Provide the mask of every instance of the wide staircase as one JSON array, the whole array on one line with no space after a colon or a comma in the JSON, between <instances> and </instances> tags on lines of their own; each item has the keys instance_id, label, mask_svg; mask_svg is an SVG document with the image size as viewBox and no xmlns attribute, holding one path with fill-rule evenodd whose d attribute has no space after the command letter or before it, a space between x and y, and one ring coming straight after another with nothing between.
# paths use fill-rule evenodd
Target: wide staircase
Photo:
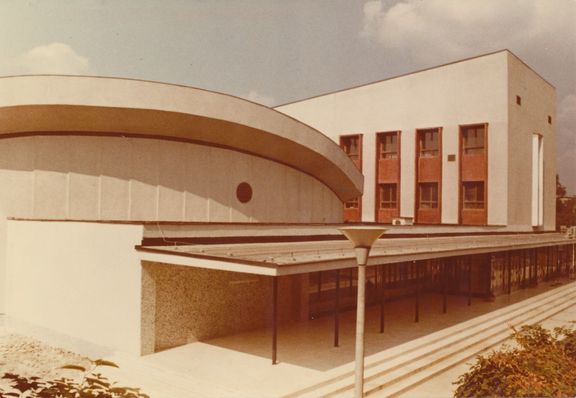
<instances>
[{"instance_id":1,"label":"wide staircase","mask_svg":"<svg viewBox=\"0 0 576 398\"><path fill-rule=\"evenodd\" d=\"M469 360L478 354L499 345L510 337L512 327L517 328L526 324L538 323L576 304L576 282L571 282L557 288L442 330L394 347L365 358L365 381L364 390L365 396L376 395L383 397L393 397L406 392L452 367ZM322 382L283 396L282 398L319 397L353 397L354 382L353 363L333 370Z\"/></svg>"}]
</instances>

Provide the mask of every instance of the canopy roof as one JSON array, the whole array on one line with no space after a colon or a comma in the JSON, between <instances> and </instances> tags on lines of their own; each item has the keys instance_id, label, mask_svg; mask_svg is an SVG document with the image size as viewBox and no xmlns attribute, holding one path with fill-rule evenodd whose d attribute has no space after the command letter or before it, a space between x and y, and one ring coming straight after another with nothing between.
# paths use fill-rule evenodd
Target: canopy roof
<instances>
[{"instance_id":1,"label":"canopy roof","mask_svg":"<svg viewBox=\"0 0 576 398\"><path fill-rule=\"evenodd\" d=\"M0 138L44 134L131 136L135 137L180 140L236 150L282 163L314 177L326 185L343 201L356 197L362 193L363 176L337 144L315 129L271 108L228 95L195 88L154 82L126 79L78 76L38 75L0 78Z\"/></svg>"},{"instance_id":2,"label":"canopy roof","mask_svg":"<svg viewBox=\"0 0 576 398\"><path fill-rule=\"evenodd\" d=\"M357 265L352 243L344 240L323 241L263 243L190 245L174 243L161 246L137 246L142 260L172 264L275 276L296 274L354 267ZM572 244L576 244L575 240L568 239L564 234L550 233L548 234L527 234L407 238L386 239L386 234L375 243L370 254L368 265L374 265L466 255Z\"/></svg>"}]
</instances>

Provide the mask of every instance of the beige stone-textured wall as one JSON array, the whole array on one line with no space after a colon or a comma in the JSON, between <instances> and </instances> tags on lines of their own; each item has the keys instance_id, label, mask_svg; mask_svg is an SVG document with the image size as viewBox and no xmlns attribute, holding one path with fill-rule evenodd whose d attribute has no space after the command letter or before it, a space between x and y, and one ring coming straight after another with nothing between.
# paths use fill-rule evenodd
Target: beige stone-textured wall
<instances>
[{"instance_id":1,"label":"beige stone-textured wall","mask_svg":"<svg viewBox=\"0 0 576 398\"><path fill-rule=\"evenodd\" d=\"M142 354L148 354L160 350L192 342L264 327L272 327L272 277L172 265L142 261ZM279 277L278 308L278 318L280 322L294 321L306 316L307 300L307 285L303 283L301 276Z\"/></svg>"},{"instance_id":2,"label":"beige stone-textured wall","mask_svg":"<svg viewBox=\"0 0 576 398\"><path fill-rule=\"evenodd\" d=\"M196 221L205 222L325 222L329 223L342 221L341 203L335 194L318 180L293 168L258 157L231 150L180 142L150 139L113 137L61 136L36 136L0 139L0 216L43 219ZM248 203L241 203L236 196L237 185L242 182L247 182L252 185L253 197Z\"/></svg>"},{"instance_id":3,"label":"beige stone-textured wall","mask_svg":"<svg viewBox=\"0 0 576 398\"><path fill-rule=\"evenodd\" d=\"M415 189L415 129L442 127L442 223L458 223L459 125L482 123L488 123L488 223L494 225L507 225L507 207L501 205L508 202L507 193L508 182L507 147L507 52L504 51L411 74L278 107L277 109L320 130L338 143L340 134L363 134L363 173L365 177L362 214L363 221L375 221L376 136L378 132L401 131L401 179L400 216L414 217ZM456 154L456 162L447 162L447 154Z\"/></svg>"},{"instance_id":4,"label":"beige stone-textured wall","mask_svg":"<svg viewBox=\"0 0 576 398\"><path fill-rule=\"evenodd\" d=\"M6 313L12 317L83 340L120 351L138 354L140 349L141 266L134 246L141 242L143 231L142 225L125 225L96 223L19 221L7 221L7 264L5 284L6 293Z\"/></svg>"},{"instance_id":5,"label":"beige stone-textured wall","mask_svg":"<svg viewBox=\"0 0 576 398\"><path fill-rule=\"evenodd\" d=\"M508 96L509 120L509 136L510 144L508 149L510 178L509 183L509 197L508 208L510 225L531 225L532 197L532 134L539 134L543 137L544 185L544 230L555 230L556 160L556 106L555 89L514 55L509 53L508 58L509 89ZM521 105L516 104L516 96L521 96ZM548 124L548 116L552 117L552 123Z\"/></svg>"}]
</instances>

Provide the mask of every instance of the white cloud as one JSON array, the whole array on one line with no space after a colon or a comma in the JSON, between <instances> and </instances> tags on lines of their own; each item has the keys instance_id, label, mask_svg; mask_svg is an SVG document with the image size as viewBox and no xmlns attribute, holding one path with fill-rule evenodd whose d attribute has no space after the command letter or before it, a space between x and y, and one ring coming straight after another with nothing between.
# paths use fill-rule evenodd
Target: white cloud
<instances>
[{"instance_id":1,"label":"white cloud","mask_svg":"<svg viewBox=\"0 0 576 398\"><path fill-rule=\"evenodd\" d=\"M363 11L364 13L364 24L360 36L369 38L378 35L378 29L381 23L381 18L385 15L383 12L383 3L379 0L374 0L365 2Z\"/></svg>"},{"instance_id":2,"label":"white cloud","mask_svg":"<svg viewBox=\"0 0 576 398\"><path fill-rule=\"evenodd\" d=\"M443 61L447 58L458 58L506 48L517 49L541 44L550 47L567 45L562 39L574 41L574 22L576 15L576 8L573 1L565 0L550 1L532 0L405 0L390 6L385 2L375 0L364 3L364 22L360 36L380 42L386 48L407 51L413 59L429 63ZM559 32L565 37L558 37Z\"/></svg>"},{"instance_id":3,"label":"white cloud","mask_svg":"<svg viewBox=\"0 0 576 398\"><path fill-rule=\"evenodd\" d=\"M49 44L35 47L24 53L18 55L12 58L1 60L0 65L0 73L6 75L35 74L67 74L84 75L93 73L88 59L78 54L68 44L57 42Z\"/></svg>"},{"instance_id":4,"label":"white cloud","mask_svg":"<svg viewBox=\"0 0 576 398\"><path fill-rule=\"evenodd\" d=\"M247 95L243 96L244 98L257 103L268 106L272 106L275 102L275 99L271 96L266 95L262 94L255 90L251 90Z\"/></svg>"},{"instance_id":5,"label":"white cloud","mask_svg":"<svg viewBox=\"0 0 576 398\"><path fill-rule=\"evenodd\" d=\"M555 85L559 96L557 119L558 169L562 180L572 192L576 193L576 81L574 73L576 66L576 52L574 48L576 37L576 1L571 0L409 0L371 0L364 3L363 25L359 33L361 39L370 40L380 45L388 58L406 64L408 70L420 69L507 48L519 56Z\"/></svg>"}]
</instances>

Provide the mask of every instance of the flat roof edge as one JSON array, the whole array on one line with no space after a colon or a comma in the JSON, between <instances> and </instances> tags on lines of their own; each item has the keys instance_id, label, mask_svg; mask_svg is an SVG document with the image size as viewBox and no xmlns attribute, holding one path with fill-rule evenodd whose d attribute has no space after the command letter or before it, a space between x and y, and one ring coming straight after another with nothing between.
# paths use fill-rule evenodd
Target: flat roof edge
<instances>
[{"instance_id":1,"label":"flat roof edge","mask_svg":"<svg viewBox=\"0 0 576 398\"><path fill-rule=\"evenodd\" d=\"M506 52L510 54L520 61L525 66L533 72L546 83L555 89L554 85L544 78L524 61L509 49L504 49L495 51L461 59L430 67L417 70L377 80L348 87L300 99L274 106L274 109L322 97L372 85L395 79L404 77L440 68L476 59Z\"/></svg>"}]
</instances>

